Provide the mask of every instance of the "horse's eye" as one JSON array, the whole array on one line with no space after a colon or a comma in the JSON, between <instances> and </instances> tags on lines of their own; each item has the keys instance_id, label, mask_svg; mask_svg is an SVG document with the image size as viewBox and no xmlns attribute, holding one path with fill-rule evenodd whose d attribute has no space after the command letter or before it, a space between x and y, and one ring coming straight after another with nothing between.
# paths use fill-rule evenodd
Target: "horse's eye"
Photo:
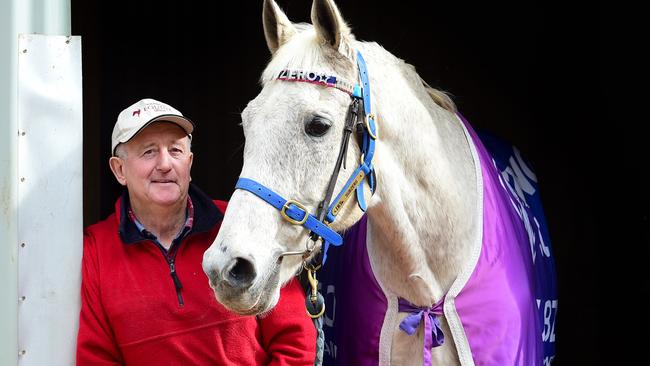
<instances>
[{"instance_id":1,"label":"horse's eye","mask_svg":"<svg viewBox=\"0 0 650 366\"><path fill-rule=\"evenodd\" d=\"M319 137L324 135L328 131L331 126L331 121L328 120L322 117L315 117L309 121L305 125L305 132L310 136L315 137Z\"/></svg>"}]
</instances>

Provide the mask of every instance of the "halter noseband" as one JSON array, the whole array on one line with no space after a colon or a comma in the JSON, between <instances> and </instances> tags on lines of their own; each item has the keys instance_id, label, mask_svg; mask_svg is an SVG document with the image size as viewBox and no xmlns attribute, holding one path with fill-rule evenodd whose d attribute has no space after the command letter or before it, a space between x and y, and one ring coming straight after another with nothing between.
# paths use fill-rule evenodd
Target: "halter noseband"
<instances>
[{"instance_id":1,"label":"halter noseband","mask_svg":"<svg viewBox=\"0 0 650 366\"><path fill-rule=\"evenodd\" d=\"M303 226L310 230L310 239L315 244L306 246L306 251L286 251L280 256L295 255L302 255L305 260L312 255L318 239L322 238L324 246L320 253L322 257L318 259L315 267L326 261L329 245L338 246L342 244L342 236L331 229L330 224L334 222L338 213L355 191L358 204L361 210L365 212L367 207L363 193L363 183L367 178L370 189L374 194L376 182L374 168L372 164L377 136L375 117L371 112L370 87L366 65L361 53L357 51L357 64L361 85L352 85L335 77L312 72L282 70L276 79L287 81L307 82L334 88L344 91L350 95L351 101L346 120L340 149L335 168L330 178L325 197L319 206L317 217L308 212L305 206L293 199L287 200L270 189L252 179L240 177L235 188L249 191L279 210L283 218L289 223ZM341 166L345 161L350 136L356 126L361 135L361 152L362 160L334 200L330 203Z\"/></svg>"}]
</instances>

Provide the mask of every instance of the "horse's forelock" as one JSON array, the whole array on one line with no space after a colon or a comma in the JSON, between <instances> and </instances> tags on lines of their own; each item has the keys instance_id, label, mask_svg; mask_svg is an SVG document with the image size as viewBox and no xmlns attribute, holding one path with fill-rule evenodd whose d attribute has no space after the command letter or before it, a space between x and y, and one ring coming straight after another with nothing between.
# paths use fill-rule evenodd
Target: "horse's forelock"
<instances>
[{"instance_id":1,"label":"horse's forelock","mask_svg":"<svg viewBox=\"0 0 650 366\"><path fill-rule=\"evenodd\" d=\"M343 38L342 43L338 51L323 45L319 44L314 28L311 24L302 23L294 25L299 32L291 40L278 49L262 74L261 81L262 85L276 78L280 71L287 69L304 70L309 71L330 73L338 77L351 81L356 77L355 66L356 59L352 45L354 38L350 35Z\"/></svg>"}]
</instances>

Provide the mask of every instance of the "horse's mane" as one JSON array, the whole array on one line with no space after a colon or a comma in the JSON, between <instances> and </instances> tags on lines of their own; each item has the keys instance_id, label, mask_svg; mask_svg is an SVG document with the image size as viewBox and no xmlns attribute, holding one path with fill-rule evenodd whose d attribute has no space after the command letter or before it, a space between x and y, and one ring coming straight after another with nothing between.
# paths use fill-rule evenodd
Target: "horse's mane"
<instances>
[{"instance_id":1,"label":"horse's mane","mask_svg":"<svg viewBox=\"0 0 650 366\"><path fill-rule=\"evenodd\" d=\"M423 87L426 92L437 105L451 112L456 112L456 105L446 92L433 88L417 74L414 66L396 57L375 42L357 42L351 33L342 39L338 52L334 51L327 47L322 47L319 43L313 25L305 23L293 24L298 32L291 40L277 50L262 74L261 81L263 85L275 78L282 69L299 69L320 72L330 72L349 81L353 81L352 71L356 62L355 43L363 44L363 48L368 47L382 49L380 53L395 60L394 64L398 65L405 76L408 80L418 80L420 84L412 87ZM328 69L323 70L323 65L328 65Z\"/></svg>"},{"instance_id":2,"label":"horse's mane","mask_svg":"<svg viewBox=\"0 0 650 366\"><path fill-rule=\"evenodd\" d=\"M421 81L427 92L436 104L445 109L453 113L457 112L456 106L449 94L447 92L431 87L424 79L420 78ZM406 64L410 66L412 65Z\"/></svg>"}]
</instances>

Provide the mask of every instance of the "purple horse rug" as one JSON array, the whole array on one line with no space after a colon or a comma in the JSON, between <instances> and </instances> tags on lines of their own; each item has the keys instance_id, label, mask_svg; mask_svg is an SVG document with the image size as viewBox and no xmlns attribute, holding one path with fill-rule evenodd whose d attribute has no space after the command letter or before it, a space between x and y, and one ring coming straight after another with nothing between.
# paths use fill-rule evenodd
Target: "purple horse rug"
<instances>
[{"instance_id":1,"label":"purple horse rug","mask_svg":"<svg viewBox=\"0 0 650 366\"><path fill-rule=\"evenodd\" d=\"M476 168L483 180L479 188L482 204L482 238L475 243L469 266L462 271L444 298L429 309L418 309L385 290L374 274L372 260L367 251L367 216L346 232L343 246L329 248L327 262L319 276L326 303L326 312L323 319L325 335L324 365L352 365L356 366L389 365L391 339L386 339L396 323L398 312L412 313L399 325L402 330L413 333L421 324L425 327L424 364L429 365L427 350L446 341L454 341L462 365L549 365L555 354L555 339L554 328L557 306L555 266L535 175L516 149L490 136L478 136L467 122L460 116L473 152ZM439 315L447 319L452 334L443 335L437 324Z\"/></svg>"}]
</instances>

